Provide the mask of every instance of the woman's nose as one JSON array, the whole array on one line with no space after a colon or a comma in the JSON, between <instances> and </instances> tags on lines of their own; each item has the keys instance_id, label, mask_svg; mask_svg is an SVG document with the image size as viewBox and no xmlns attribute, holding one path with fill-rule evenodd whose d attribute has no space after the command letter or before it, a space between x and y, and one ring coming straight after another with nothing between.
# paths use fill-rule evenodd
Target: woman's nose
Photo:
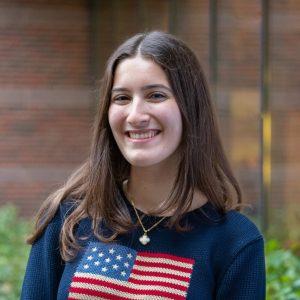
<instances>
[{"instance_id":1,"label":"woman's nose","mask_svg":"<svg viewBox=\"0 0 300 300\"><path fill-rule=\"evenodd\" d=\"M144 127L147 126L150 119L150 117L147 111L147 106L143 99L133 99L129 107L127 108L129 109L127 118L127 122L132 125L137 127L142 126Z\"/></svg>"}]
</instances>

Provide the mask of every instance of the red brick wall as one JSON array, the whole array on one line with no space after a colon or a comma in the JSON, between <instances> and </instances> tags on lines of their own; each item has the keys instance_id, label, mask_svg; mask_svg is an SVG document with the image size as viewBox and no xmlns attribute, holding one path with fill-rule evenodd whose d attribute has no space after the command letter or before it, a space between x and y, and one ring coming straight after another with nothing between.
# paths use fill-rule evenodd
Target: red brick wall
<instances>
[{"instance_id":1,"label":"red brick wall","mask_svg":"<svg viewBox=\"0 0 300 300\"><path fill-rule=\"evenodd\" d=\"M259 122L259 114L260 106L259 102L260 86L260 36L261 14L261 1L223 0L217 2L217 56L216 60L217 68L217 102L219 110L219 115L221 119L221 131L227 154L240 183L242 188L244 201L253 205L253 212L257 212L257 208L260 196L260 184L259 175L260 171L259 152L260 133L258 128Z\"/></svg>"},{"instance_id":2,"label":"red brick wall","mask_svg":"<svg viewBox=\"0 0 300 300\"><path fill-rule=\"evenodd\" d=\"M144 1L136 0L124 1L117 0L113 1L100 1L96 7L95 20L94 44L96 51L96 56L98 60L98 65L97 74L102 74L106 60L114 49L127 38L139 32L154 30L163 30L168 31L169 25L170 6L168 1L164 1L148 0Z\"/></svg>"},{"instance_id":3,"label":"red brick wall","mask_svg":"<svg viewBox=\"0 0 300 300\"><path fill-rule=\"evenodd\" d=\"M86 156L89 146L94 103L92 93L95 78L100 78L107 58L113 49L122 41L136 32L158 29L171 30L181 37L194 49L204 68L205 74L209 76L209 0L168 1L134 0L93 1L93 6L88 5L91 1L7 1L0 1L0 52L1 56L0 79L0 202L17 202L23 209L24 215L31 215L33 210ZM217 104L222 136L228 156L241 183L245 200L256 207L260 198L259 166L260 144L259 120L260 116L260 28L262 20L261 1L222 0L217 2L217 54L216 58L218 83L214 100ZM300 6L297 1L270 1L270 107L272 114L272 181L271 206L288 213L293 210L291 204L296 204L299 191L299 142L298 132L300 115L299 88L299 26ZM277 222L275 216L271 221Z\"/></svg>"},{"instance_id":4,"label":"red brick wall","mask_svg":"<svg viewBox=\"0 0 300 300\"><path fill-rule=\"evenodd\" d=\"M187 1L178 1L176 24L176 28L175 33L185 41L195 52L200 61L206 75L209 76L209 0L195 1L189 0Z\"/></svg>"},{"instance_id":5,"label":"red brick wall","mask_svg":"<svg viewBox=\"0 0 300 300\"><path fill-rule=\"evenodd\" d=\"M22 214L29 216L33 214L36 209L49 193L65 180L72 169L86 157L90 140L90 132L93 100L90 94L91 87L90 60L90 29L89 8L86 1L0 1L0 53L1 57L0 74L0 205L7 202L18 204L22 209Z\"/></svg>"}]
</instances>

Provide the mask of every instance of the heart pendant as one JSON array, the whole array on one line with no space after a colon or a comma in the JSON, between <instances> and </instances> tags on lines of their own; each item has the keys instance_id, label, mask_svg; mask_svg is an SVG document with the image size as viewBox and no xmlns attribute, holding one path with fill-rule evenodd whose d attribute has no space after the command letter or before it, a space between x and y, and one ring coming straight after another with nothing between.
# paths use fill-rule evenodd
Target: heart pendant
<instances>
[{"instance_id":1,"label":"heart pendant","mask_svg":"<svg viewBox=\"0 0 300 300\"><path fill-rule=\"evenodd\" d=\"M145 245L150 242L150 238L148 237L146 233L144 233L143 236L140 237L139 240L143 245Z\"/></svg>"}]
</instances>

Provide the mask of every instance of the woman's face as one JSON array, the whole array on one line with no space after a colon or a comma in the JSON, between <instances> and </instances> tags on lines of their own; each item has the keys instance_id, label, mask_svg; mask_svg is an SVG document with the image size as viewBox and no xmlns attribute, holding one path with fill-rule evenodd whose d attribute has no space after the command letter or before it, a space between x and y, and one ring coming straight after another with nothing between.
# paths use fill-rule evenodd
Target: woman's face
<instances>
[{"instance_id":1,"label":"woman's face","mask_svg":"<svg viewBox=\"0 0 300 300\"><path fill-rule=\"evenodd\" d=\"M160 66L148 59L139 56L126 59L120 62L116 69L111 95L111 101L108 114L109 122L115 140L121 152L125 158L132 166L143 167L155 165L164 162L174 163L174 159L177 160L178 152L177 150L181 140L182 132L182 121L181 114L172 91L165 73Z\"/></svg>"}]
</instances>

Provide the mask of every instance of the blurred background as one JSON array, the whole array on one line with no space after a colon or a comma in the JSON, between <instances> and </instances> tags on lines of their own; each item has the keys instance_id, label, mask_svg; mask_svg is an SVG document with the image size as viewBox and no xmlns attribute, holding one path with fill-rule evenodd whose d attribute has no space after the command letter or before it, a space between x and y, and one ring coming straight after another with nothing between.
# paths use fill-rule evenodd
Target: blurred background
<instances>
[{"instance_id":1,"label":"blurred background","mask_svg":"<svg viewBox=\"0 0 300 300\"><path fill-rule=\"evenodd\" d=\"M2 207L3 231L7 231L8 214L15 214L15 219L31 220L38 208L48 195L63 183L75 168L87 157L91 138L91 129L97 101L97 91L107 58L117 45L135 33L157 29L172 33L183 39L196 53L205 71L217 109L223 142L229 159L242 188L244 201L252 205L246 212L262 230L268 240L277 239L281 248L290 249L299 256L300 224L300 208L299 204L300 184L300 98L300 1L294 0L247 1L237 0L87 0L0 0L0 207ZM298 279L294 296L273 299L300 299L300 283ZM289 264L277 272L283 273L292 269ZM270 247L279 251L278 243L272 242ZM19 209L19 214L13 211L12 204ZM3 287L0 275L0 299ZM287 289L294 286L288 280ZM7 282L3 289L10 290ZM297 268L296 277L300 278ZM15 222L11 226L17 228Z\"/></svg>"}]
</instances>

